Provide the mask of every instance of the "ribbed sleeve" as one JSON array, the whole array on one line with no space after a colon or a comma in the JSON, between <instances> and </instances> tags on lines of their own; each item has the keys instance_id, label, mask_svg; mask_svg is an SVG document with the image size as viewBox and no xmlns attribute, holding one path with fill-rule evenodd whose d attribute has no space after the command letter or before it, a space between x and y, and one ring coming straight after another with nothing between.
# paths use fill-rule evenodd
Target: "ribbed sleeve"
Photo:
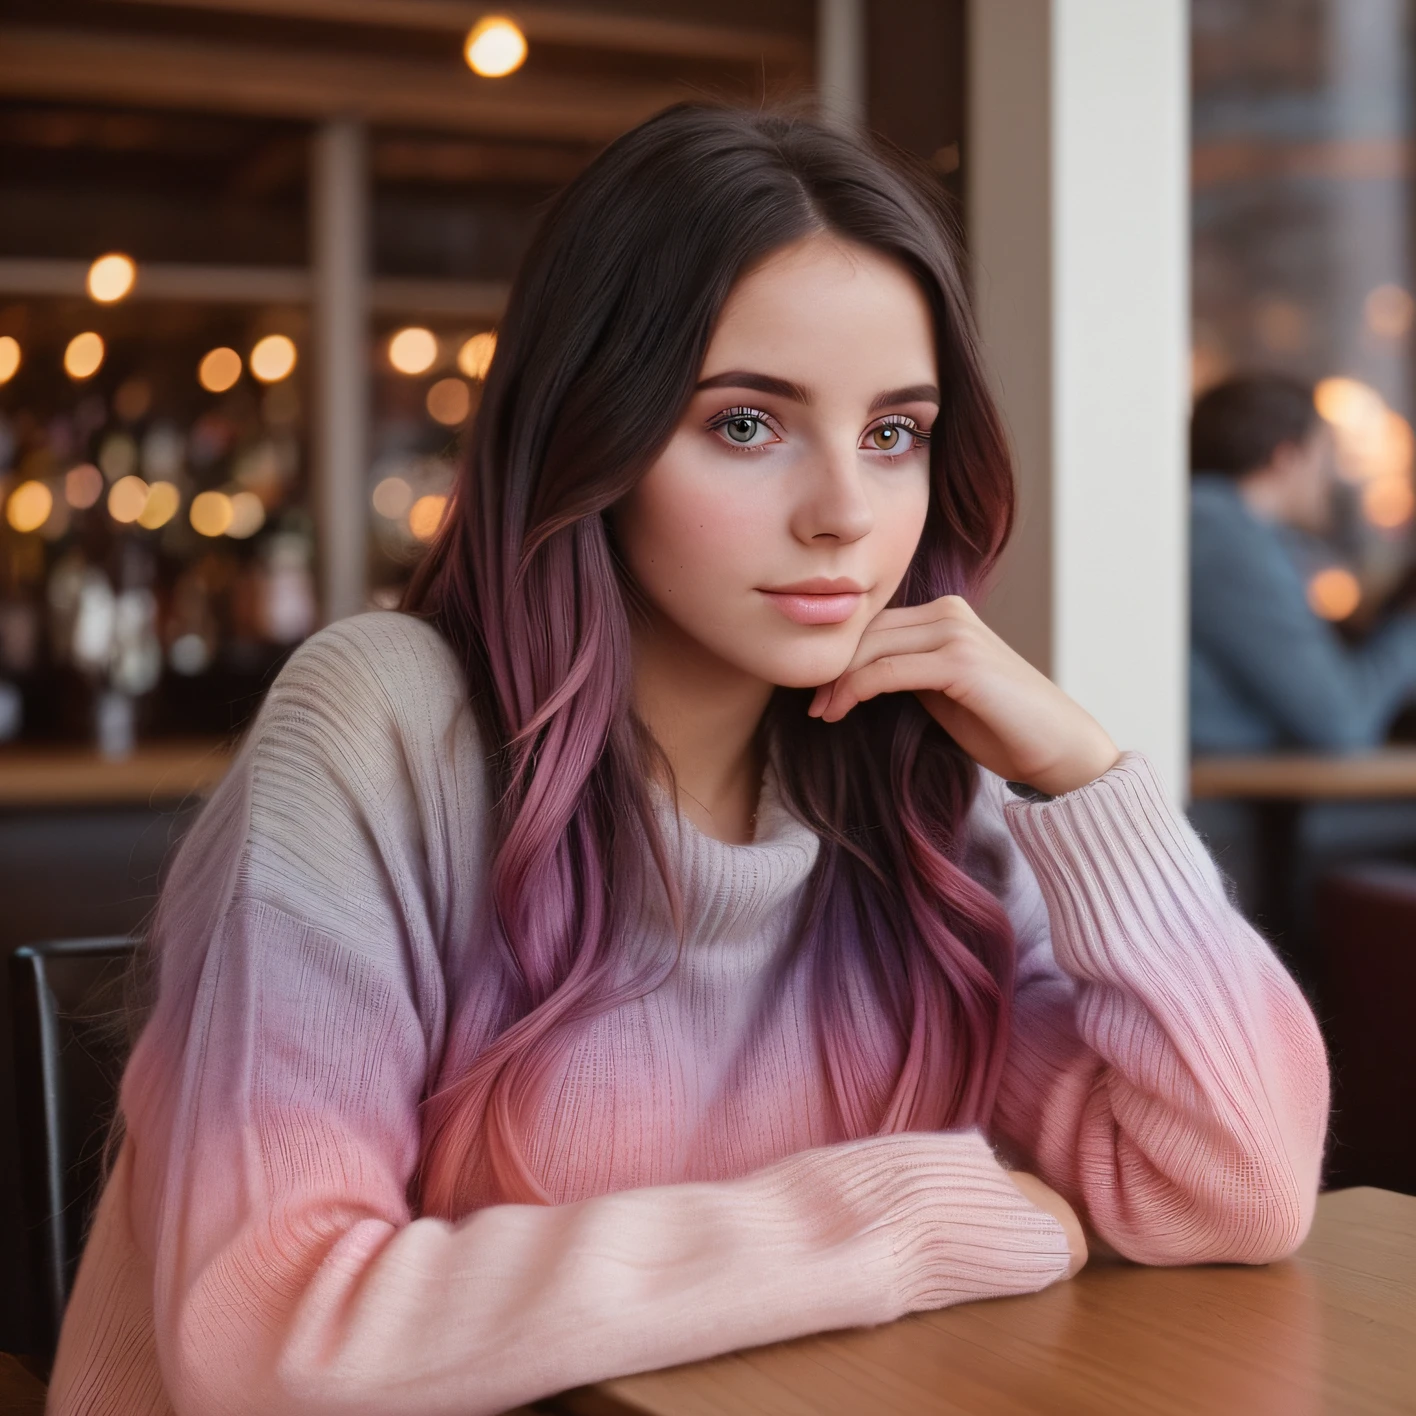
<instances>
[{"instance_id":1,"label":"ribbed sleeve","mask_svg":"<svg viewBox=\"0 0 1416 1416\"><path fill-rule=\"evenodd\" d=\"M1217 872L1187 822L1169 803L1144 757L1127 753L1113 769L1088 786L1047 803L1010 802L1002 808L1045 909L1018 909L1021 955L1013 1043L995 1124L999 1137L1029 1167L1070 1199L1098 1235L1128 1257L1151 1263L1270 1260L1293 1251L1308 1230L1316 1200L1328 1103L1328 1076L1323 1044L1306 1000L1272 951L1229 903Z\"/></svg>"}]
</instances>

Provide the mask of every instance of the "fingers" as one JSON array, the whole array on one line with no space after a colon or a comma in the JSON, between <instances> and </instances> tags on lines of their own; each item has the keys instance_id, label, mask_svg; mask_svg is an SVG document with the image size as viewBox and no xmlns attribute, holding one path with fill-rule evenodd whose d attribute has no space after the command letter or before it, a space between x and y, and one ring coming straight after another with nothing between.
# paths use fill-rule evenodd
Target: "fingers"
<instances>
[{"instance_id":1,"label":"fingers","mask_svg":"<svg viewBox=\"0 0 1416 1416\"><path fill-rule=\"evenodd\" d=\"M1035 1176L1024 1172L1010 1171L1007 1176L1030 1204L1050 1215L1059 1222L1067 1239L1070 1257L1069 1267L1065 1277L1072 1278L1085 1264L1088 1257L1088 1247L1085 1234L1075 1210L1061 1195Z\"/></svg>"},{"instance_id":2,"label":"fingers","mask_svg":"<svg viewBox=\"0 0 1416 1416\"><path fill-rule=\"evenodd\" d=\"M876 659L861 669L844 674L832 684L819 689L809 712L827 722L839 721L858 703L872 698L881 693L897 692L920 688L938 688L939 672L923 654L889 655ZM826 701L820 703L823 693Z\"/></svg>"},{"instance_id":3,"label":"fingers","mask_svg":"<svg viewBox=\"0 0 1416 1416\"><path fill-rule=\"evenodd\" d=\"M971 640L983 624L960 596L945 596L924 605L892 608L879 613L866 628L850 662L835 681L817 688L807 714L836 722L856 704L884 692L929 688L946 691L950 680L949 658L960 654L962 645Z\"/></svg>"},{"instance_id":4,"label":"fingers","mask_svg":"<svg viewBox=\"0 0 1416 1416\"><path fill-rule=\"evenodd\" d=\"M924 622L867 629L844 673L854 672L876 659L888 654L923 653L941 648L960 636L969 633L968 627L952 620L933 620Z\"/></svg>"}]
</instances>

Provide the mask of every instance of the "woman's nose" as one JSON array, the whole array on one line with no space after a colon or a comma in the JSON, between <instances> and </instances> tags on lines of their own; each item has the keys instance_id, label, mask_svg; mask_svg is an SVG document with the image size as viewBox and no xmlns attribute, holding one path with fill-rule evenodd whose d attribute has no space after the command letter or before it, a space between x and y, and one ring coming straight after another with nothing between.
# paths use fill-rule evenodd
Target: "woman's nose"
<instances>
[{"instance_id":1,"label":"woman's nose","mask_svg":"<svg viewBox=\"0 0 1416 1416\"><path fill-rule=\"evenodd\" d=\"M793 513L792 531L797 538L808 543L824 538L847 542L857 540L869 532L874 524L874 512L867 493L859 451L853 443L824 447L804 469L801 494Z\"/></svg>"}]
</instances>

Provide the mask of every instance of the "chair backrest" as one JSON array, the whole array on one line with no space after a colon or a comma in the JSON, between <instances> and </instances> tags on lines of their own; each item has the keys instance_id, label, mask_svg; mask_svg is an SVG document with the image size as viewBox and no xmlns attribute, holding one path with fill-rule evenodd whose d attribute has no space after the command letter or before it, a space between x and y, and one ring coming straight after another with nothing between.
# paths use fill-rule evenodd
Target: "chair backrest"
<instances>
[{"instance_id":1,"label":"chair backrest","mask_svg":"<svg viewBox=\"0 0 1416 1416\"><path fill-rule=\"evenodd\" d=\"M128 1049L123 1007L123 982L133 960L136 942L119 937L53 941L24 946L11 955L11 997L20 1160L26 1224L33 1258L32 1277L39 1356L52 1354L101 1178L104 1143L115 1107L117 1088Z\"/></svg>"}]
</instances>

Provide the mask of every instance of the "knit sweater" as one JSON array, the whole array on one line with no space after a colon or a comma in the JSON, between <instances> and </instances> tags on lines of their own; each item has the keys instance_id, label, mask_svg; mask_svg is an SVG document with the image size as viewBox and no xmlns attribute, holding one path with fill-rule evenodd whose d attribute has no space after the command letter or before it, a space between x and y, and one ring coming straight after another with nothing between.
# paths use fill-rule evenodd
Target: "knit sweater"
<instances>
[{"instance_id":1,"label":"knit sweater","mask_svg":"<svg viewBox=\"0 0 1416 1416\"><path fill-rule=\"evenodd\" d=\"M419 1108L451 1054L469 1058L496 1033L499 962L485 929L489 815L484 753L455 655L433 629L406 616L373 613L336 624L304 645L275 683L231 770L177 857L159 914L160 996L121 1085L128 1132L99 1206L63 1327L50 1396L52 1413L472 1416L608 1377L817 1331L889 1321L914 1310L1040 1289L1065 1274L1069 1252L1060 1224L1023 1199L999 1158L1035 1173L1069 1199L1093 1234L1139 1263L1264 1262L1291 1252L1310 1226L1317 1189L1329 1083L1312 1013L1273 953L1231 907L1213 864L1140 755L1128 754L1096 782L1049 802L1024 802L984 771L968 821L968 869L1002 901L1018 946L1011 1040L996 1108L985 1130L838 1136L810 999L794 972L778 970L820 842L785 809L769 770L751 845L710 840L658 800L688 924L678 962L661 986L590 1021L562 1058L525 1149L554 1204L512 1203L492 1191L456 1223L418 1213L412 1183L420 1147ZM680 948L651 912L626 949Z\"/></svg>"}]
</instances>

